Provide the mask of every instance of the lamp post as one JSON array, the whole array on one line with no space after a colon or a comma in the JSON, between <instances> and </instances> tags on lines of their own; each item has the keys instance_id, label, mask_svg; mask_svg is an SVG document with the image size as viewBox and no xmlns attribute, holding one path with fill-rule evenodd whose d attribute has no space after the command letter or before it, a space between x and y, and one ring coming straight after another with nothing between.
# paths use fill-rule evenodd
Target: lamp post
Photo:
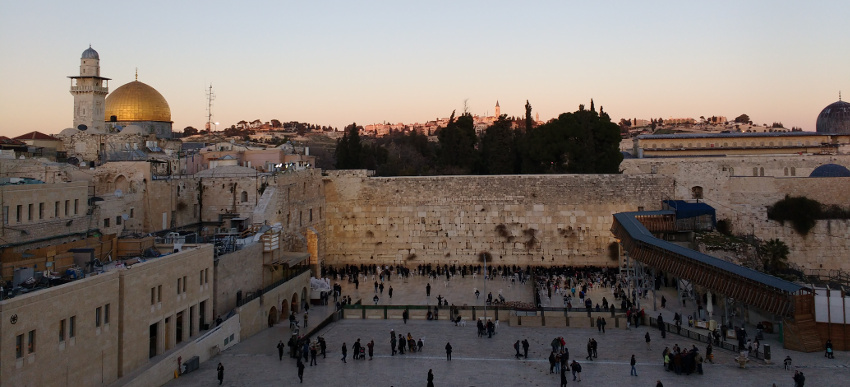
<instances>
[{"instance_id":1,"label":"lamp post","mask_svg":"<svg viewBox=\"0 0 850 387\"><path fill-rule=\"evenodd\" d=\"M215 127L215 131L217 131L217 125L219 125L219 122L214 122Z\"/></svg>"}]
</instances>

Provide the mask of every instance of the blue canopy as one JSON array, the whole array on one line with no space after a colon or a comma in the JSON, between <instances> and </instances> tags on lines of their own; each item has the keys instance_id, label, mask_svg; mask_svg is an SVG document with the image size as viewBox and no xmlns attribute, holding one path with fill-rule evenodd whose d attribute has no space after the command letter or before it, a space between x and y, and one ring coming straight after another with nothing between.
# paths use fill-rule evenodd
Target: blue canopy
<instances>
[{"instance_id":1,"label":"blue canopy","mask_svg":"<svg viewBox=\"0 0 850 387\"><path fill-rule=\"evenodd\" d=\"M710 215L712 220L712 224L716 224L716 212L714 208L704 203L691 203L681 200L664 200L663 202L666 206L675 211L676 219L683 219L692 218L704 215Z\"/></svg>"}]
</instances>

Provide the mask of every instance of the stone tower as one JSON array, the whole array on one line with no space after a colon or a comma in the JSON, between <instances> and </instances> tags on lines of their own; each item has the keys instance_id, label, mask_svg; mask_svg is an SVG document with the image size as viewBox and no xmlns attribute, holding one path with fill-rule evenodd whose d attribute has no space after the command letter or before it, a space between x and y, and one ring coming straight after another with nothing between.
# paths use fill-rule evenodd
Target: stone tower
<instances>
[{"instance_id":1,"label":"stone tower","mask_svg":"<svg viewBox=\"0 0 850 387\"><path fill-rule=\"evenodd\" d=\"M86 129L96 132L103 132L105 128L104 112L105 106L105 98L108 93L108 78L100 77L99 56L95 50L90 47L82 53L79 76L68 76L72 79L70 92L74 97L74 110L73 127L78 129L84 124Z\"/></svg>"},{"instance_id":2,"label":"stone tower","mask_svg":"<svg viewBox=\"0 0 850 387\"><path fill-rule=\"evenodd\" d=\"M501 116L500 110L500 106L498 100L497 101L495 107L495 117L497 118Z\"/></svg>"}]
</instances>

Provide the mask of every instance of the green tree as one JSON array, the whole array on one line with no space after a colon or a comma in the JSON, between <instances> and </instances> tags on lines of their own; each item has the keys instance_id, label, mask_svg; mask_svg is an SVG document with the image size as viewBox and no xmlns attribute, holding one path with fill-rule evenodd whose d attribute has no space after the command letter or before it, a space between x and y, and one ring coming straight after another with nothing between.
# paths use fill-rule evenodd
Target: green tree
<instances>
[{"instance_id":1,"label":"green tree","mask_svg":"<svg viewBox=\"0 0 850 387\"><path fill-rule=\"evenodd\" d=\"M749 123L750 121L750 119L748 115L747 114L743 114L735 118L734 122L737 123Z\"/></svg>"},{"instance_id":2,"label":"green tree","mask_svg":"<svg viewBox=\"0 0 850 387\"><path fill-rule=\"evenodd\" d=\"M514 136L514 131L511 127L511 122L506 119L506 115L501 115L498 120L485 130L480 142L481 164L478 169L479 173L486 174L512 174L517 173L517 164L518 157L516 149L516 140Z\"/></svg>"},{"instance_id":3,"label":"green tree","mask_svg":"<svg viewBox=\"0 0 850 387\"><path fill-rule=\"evenodd\" d=\"M526 131L532 129L534 125L534 121L532 117L532 107L527 99L525 107L526 114L525 117L525 127Z\"/></svg>"},{"instance_id":4,"label":"green tree","mask_svg":"<svg viewBox=\"0 0 850 387\"><path fill-rule=\"evenodd\" d=\"M195 128L191 126L188 126L184 128L183 133L184 136L190 136L195 135L199 133L198 129Z\"/></svg>"},{"instance_id":5,"label":"green tree","mask_svg":"<svg viewBox=\"0 0 850 387\"><path fill-rule=\"evenodd\" d=\"M771 239L760 246L761 257L765 272L775 275L787 268L787 258L790 252L788 246L782 241L778 239Z\"/></svg>"},{"instance_id":6,"label":"green tree","mask_svg":"<svg viewBox=\"0 0 850 387\"><path fill-rule=\"evenodd\" d=\"M471 172L475 164L476 155L475 146L477 139L474 129L474 123L471 113L465 113L454 120L454 110L446 127L439 130L437 134L439 145L438 161L442 171L445 174L467 174Z\"/></svg>"},{"instance_id":7,"label":"green tree","mask_svg":"<svg viewBox=\"0 0 850 387\"><path fill-rule=\"evenodd\" d=\"M338 140L335 152L336 164L336 169L359 169L363 168L362 155L362 145L360 139L358 126L354 122L351 126L347 127L345 132L342 138Z\"/></svg>"}]
</instances>

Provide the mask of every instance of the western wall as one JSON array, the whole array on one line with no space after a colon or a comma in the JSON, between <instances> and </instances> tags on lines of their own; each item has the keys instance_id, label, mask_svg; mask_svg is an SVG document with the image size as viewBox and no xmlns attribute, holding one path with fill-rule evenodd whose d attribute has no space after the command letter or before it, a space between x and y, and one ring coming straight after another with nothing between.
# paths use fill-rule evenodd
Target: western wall
<instances>
[{"instance_id":1,"label":"western wall","mask_svg":"<svg viewBox=\"0 0 850 387\"><path fill-rule=\"evenodd\" d=\"M324 259L326 264L405 264L409 267L425 263L478 264L480 252L489 252L495 265L586 265L613 266L618 262L609 257L608 250L614 239L610 231L613 214L617 212L661 209L661 200L673 195L671 178L658 175L631 176L625 175L556 175L450 176L382 178L368 177L366 171L327 171L325 191L327 208L325 222L326 234Z\"/></svg>"}]
</instances>

